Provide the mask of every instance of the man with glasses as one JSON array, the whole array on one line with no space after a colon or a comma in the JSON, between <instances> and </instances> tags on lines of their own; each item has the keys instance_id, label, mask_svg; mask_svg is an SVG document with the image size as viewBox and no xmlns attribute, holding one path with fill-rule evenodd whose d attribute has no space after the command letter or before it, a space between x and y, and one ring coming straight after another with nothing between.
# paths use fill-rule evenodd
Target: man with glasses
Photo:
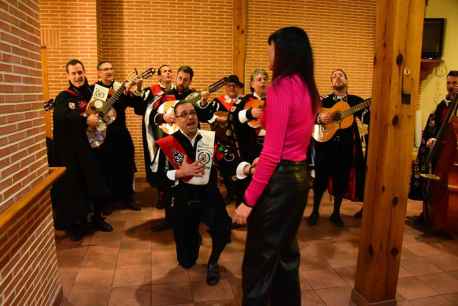
<instances>
[{"instance_id":1,"label":"man with glasses","mask_svg":"<svg viewBox=\"0 0 458 306\"><path fill-rule=\"evenodd\" d=\"M99 155L103 173L106 178L114 201L124 207L134 210L140 210L135 201L134 196L134 174L136 170L134 154L134 145L129 131L126 124L126 109L129 107L134 107L141 102L141 96L132 94L134 93L127 89L121 96L119 100L112 105L116 113L116 118L107 128L106 139L99 149L100 153ZM108 97L110 97L123 85L119 82L114 80L114 71L112 63L108 61L102 61L97 66L98 81L95 84L109 89ZM137 85L141 86L140 80ZM114 207L107 207L110 210Z\"/></svg>"},{"instance_id":2,"label":"man with glasses","mask_svg":"<svg viewBox=\"0 0 458 306\"><path fill-rule=\"evenodd\" d=\"M157 166L161 186L169 190L168 194L170 206L168 210L169 219L173 229L178 263L186 269L190 268L197 262L201 240L199 229L200 221L208 225L212 243L212 249L207 268L207 283L214 286L219 282L220 276L218 262L221 253L226 245L230 240L231 220L226 211L224 202L217 186L217 176L213 163L215 132L198 130L198 117L193 104L185 101L179 101L174 108L174 116L179 129L176 133L162 138L156 142L159 148L154 160Z\"/></svg>"}]
</instances>

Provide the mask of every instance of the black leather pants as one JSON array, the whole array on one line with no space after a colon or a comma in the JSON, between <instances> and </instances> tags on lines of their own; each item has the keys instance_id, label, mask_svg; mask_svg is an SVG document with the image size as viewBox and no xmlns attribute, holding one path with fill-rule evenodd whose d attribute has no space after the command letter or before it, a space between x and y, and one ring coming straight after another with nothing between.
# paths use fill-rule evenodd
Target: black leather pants
<instances>
[{"instance_id":1,"label":"black leather pants","mask_svg":"<svg viewBox=\"0 0 458 306\"><path fill-rule=\"evenodd\" d=\"M248 229L245 252L242 269L242 281L243 291L242 306L264 306L268 305L275 306L295 306L301 304L301 294L299 276L300 255L296 235L303 216L310 184L309 176L306 166L306 162L299 162L281 161L273 175L261 198L253 210L248 220Z\"/></svg>"}]
</instances>

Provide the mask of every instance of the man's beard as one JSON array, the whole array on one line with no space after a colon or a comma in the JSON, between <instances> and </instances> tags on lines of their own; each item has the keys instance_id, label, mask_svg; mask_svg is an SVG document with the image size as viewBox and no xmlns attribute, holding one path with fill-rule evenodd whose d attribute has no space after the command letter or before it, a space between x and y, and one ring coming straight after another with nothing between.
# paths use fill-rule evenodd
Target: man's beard
<instances>
[{"instance_id":1,"label":"man's beard","mask_svg":"<svg viewBox=\"0 0 458 306\"><path fill-rule=\"evenodd\" d=\"M346 84L340 84L342 85L337 85L333 86L333 89L337 91L342 91L342 90L346 89L347 85L346 87Z\"/></svg>"}]
</instances>

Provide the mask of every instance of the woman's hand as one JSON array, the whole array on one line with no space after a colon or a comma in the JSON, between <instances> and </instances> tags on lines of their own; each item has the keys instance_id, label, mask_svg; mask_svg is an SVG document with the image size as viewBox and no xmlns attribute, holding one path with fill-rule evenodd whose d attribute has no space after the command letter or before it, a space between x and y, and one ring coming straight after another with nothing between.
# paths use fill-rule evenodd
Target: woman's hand
<instances>
[{"instance_id":1,"label":"woman's hand","mask_svg":"<svg viewBox=\"0 0 458 306\"><path fill-rule=\"evenodd\" d=\"M251 213L252 209L252 208L242 203L235 211L232 219L233 223L237 223L238 224L243 225L247 223L247 219Z\"/></svg>"}]
</instances>

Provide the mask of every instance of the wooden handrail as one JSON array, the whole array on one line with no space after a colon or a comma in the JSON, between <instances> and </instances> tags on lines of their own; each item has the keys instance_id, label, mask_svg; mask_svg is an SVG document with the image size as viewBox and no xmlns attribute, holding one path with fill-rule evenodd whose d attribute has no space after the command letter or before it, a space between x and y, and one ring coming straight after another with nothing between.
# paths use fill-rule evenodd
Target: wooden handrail
<instances>
[{"instance_id":1,"label":"wooden handrail","mask_svg":"<svg viewBox=\"0 0 458 306\"><path fill-rule=\"evenodd\" d=\"M50 167L48 176L46 177L36 184L35 184L33 188L23 196L16 202L10 205L7 209L0 213L0 230L10 221L21 211L27 206L48 190L54 183L58 179L63 175L66 170L66 167Z\"/></svg>"}]
</instances>

